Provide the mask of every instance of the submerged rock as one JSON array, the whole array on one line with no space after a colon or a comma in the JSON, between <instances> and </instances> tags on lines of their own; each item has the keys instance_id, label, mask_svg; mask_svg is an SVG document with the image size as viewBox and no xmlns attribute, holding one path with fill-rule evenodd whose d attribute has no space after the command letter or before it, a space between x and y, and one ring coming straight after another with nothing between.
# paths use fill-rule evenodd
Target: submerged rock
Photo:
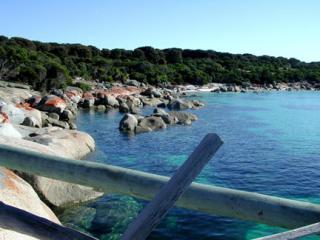
<instances>
[{"instance_id":1,"label":"submerged rock","mask_svg":"<svg viewBox=\"0 0 320 240\"><path fill-rule=\"evenodd\" d=\"M169 113L170 116L177 119L177 124L187 125L191 125L192 123L192 121L196 121L198 119L197 116L189 112L175 111L173 111Z\"/></svg>"},{"instance_id":2,"label":"submerged rock","mask_svg":"<svg viewBox=\"0 0 320 240\"><path fill-rule=\"evenodd\" d=\"M128 113L124 115L124 116L121 120L119 124L119 129L124 132L134 132L138 124L138 120L137 119L134 115Z\"/></svg>"},{"instance_id":3,"label":"submerged rock","mask_svg":"<svg viewBox=\"0 0 320 240\"><path fill-rule=\"evenodd\" d=\"M97 237L102 240L114 240L119 239L129 224L138 214L141 210L143 206L134 199L128 196L109 195L101 198L96 201L82 204L64 210L64 212L58 217L64 225L86 232L91 232Z\"/></svg>"},{"instance_id":4,"label":"submerged rock","mask_svg":"<svg viewBox=\"0 0 320 240\"><path fill-rule=\"evenodd\" d=\"M198 100L192 100L193 108L200 108L205 106L206 105L202 102Z\"/></svg>"}]
</instances>

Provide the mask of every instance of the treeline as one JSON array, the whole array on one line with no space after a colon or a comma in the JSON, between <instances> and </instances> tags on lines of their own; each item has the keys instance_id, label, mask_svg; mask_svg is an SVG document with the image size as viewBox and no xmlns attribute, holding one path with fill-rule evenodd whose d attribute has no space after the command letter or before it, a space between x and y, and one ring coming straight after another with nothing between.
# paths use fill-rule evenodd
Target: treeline
<instances>
[{"instance_id":1,"label":"treeline","mask_svg":"<svg viewBox=\"0 0 320 240\"><path fill-rule=\"evenodd\" d=\"M93 46L86 46L79 44L68 44L46 43L16 37L8 38L0 35L0 80L20 82L32 85L35 89L44 90L63 87L71 83L72 77L79 76L89 80L98 80L102 82L122 81L131 78L145 83L156 84L167 82L178 84L187 83L199 85L214 82L245 84L249 82L258 84L278 82L295 82L299 81L320 82L320 62L306 63L293 58L288 59L282 57L256 56L249 54L233 54L218 52L210 50L193 50L174 48L161 50L150 47L141 47L133 50L117 49L99 49Z\"/></svg>"}]
</instances>

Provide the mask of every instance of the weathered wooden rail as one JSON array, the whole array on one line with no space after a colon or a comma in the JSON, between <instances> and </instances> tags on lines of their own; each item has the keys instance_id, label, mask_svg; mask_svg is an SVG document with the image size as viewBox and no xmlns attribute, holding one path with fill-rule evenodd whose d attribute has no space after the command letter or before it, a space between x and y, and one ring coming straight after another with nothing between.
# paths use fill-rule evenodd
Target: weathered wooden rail
<instances>
[{"instance_id":1,"label":"weathered wooden rail","mask_svg":"<svg viewBox=\"0 0 320 240\"><path fill-rule=\"evenodd\" d=\"M32 236L39 239L46 240L97 240L97 239L85 234L64 226L58 224L38 216L25 211L0 202L0 228L7 229L27 235Z\"/></svg>"},{"instance_id":2,"label":"weathered wooden rail","mask_svg":"<svg viewBox=\"0 0 320 240\"><path fill-rule=\"evenodd\" d=\"M260 238L255 239L257 240L286 240L297 239L303 237L320 233L320 223L315 223L310 225L295 229L281 233L275 234L273 235Z\"/></svg>"},{"instance_id":3,"label":"weathered wooden rail","mask_svg":"<svg viewBox=\"0 0 320 240\"><path fill-rule=\"evenodd\" d=\"M36 152L28 151L8 146L0 145L0 165L12 169L46 177L92 187L99 191L129 195L140 199L151 200L158 193L161 188L170 183L168 177L113 166L109 165L86 161L81 161L40 154ZM320 205L314 204L249 192L207 185L201 184L193 183L181 192L177 191L175 197L171 198L171 204L184 191L183 195L175 202L176 206L204 212L210 214L236 218L253 221L270 225L288 228L295 228L320 222ZM163 216L170 207L170 203L165 208Z\"/></svg>"}]
</instances>

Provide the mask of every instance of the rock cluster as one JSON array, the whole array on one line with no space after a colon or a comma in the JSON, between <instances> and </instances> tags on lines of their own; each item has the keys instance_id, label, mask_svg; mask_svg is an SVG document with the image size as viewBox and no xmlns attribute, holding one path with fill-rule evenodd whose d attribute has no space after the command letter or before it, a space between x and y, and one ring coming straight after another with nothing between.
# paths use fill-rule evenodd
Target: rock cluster
<instances>
[{"instance_id":1,"label":"rock cluster","mask_svg":"<svg viewBox=\"0 0 320 240\"><path fill-rule=\"evenodd\" d=\"M179 110L194 109L203 106L202 102L182 100L176 92L169 89L151 87L133 80L129 80L122 84L110 84L109 88L97 88L91 91L84 91L76 87L68 87L64 90L54 89L42 97L39 92L32 91L29 86L21 84L12 86L8 83L0 82L0 144L21 148L46 154L76 159L80 159L95 148L94 140L87 134L76 131L76 126L74 122L79 107L93 109L100 111L106 111L110 109L118 109L124 116L120 124L120 128L123 132L132 133L137 133L160 130L174 124L183 124L188 125L198 117L188 112L183 112ZM52 207L58 207L66 204L89 200L102 195L91 188L20 172L13 172L4 168L0 168L0 180L4 181L0 185L5 187L0 188L0 200L12 205L26 210L59 223L53 212L44 203ZM12 231L0 229L0 239L33 239ZM140 109L145 106L152 106L157 107L151 116L140 116ZM167 113L163 108L167 108L173 110ZM37 195L41 196L42 202Z\"/></svg>"},{"instance_id":2,"label":"rock cluster","mask_svg":"<svg viewBox=\"0 0 320 240\"><path fill-rule=\"evenodd\" d=\"M296 91L303 90L320 91L320 83L311 83L304 81L300 82L287 83L285 82L275 82L268 84L258 85L260 84L253 84L249 82L243 82L241 85L231 84L211 83L204 86L198 87L192 85L182 86L176 86L178 92L186 92L205 91L218 93L229 92L240 92L242 93L249 92L276 91Z\"/></svg>"},{"instance_id":3,"label":"rock cluster","mask_svg":"<svg viewBox=\"0 0 320 240\"><path fill-rule=\"evenodd\" d=\"M189 112L181 111L171 111L167 113L165 110L159 108L155 108L152 115L148 116L144 116L136 115L128 113L124 115L119 124L120 131L127 133L138 133L149 132L163 129L167 128L167 126L176 124L187 125L191 125L193 121L197 120L197 116Z\"/></svg>"},{"instance_id":4,"label":"rock cluster","mask_svg":"<svg viewBox=\"0 0 320 240\"><path fill-rule=\"evenodd\" d=\"M82 98L82 94L79 89L69 88L64 92L55 90L46 96L40 98L40 93L30 90L22 85L12 87L7 84L0 84L0 144L56 156L79 159L95 149L94 140L87 134L73 130L67 130L64 128L72 128L72 121L76 115L77 105L78 101ZM59 221L52 211L45 204L46 202L50 206L60 206L65 204L88 200L102 195L90 188L55 180L23 173L13 172L4 168L0 168L0 201L48 219L55 222L59 223ZM0 239L35 239L35 238L16 232L0 228ZM42 202L38 196L42 197Z\"/></svg>"}]
</instances>

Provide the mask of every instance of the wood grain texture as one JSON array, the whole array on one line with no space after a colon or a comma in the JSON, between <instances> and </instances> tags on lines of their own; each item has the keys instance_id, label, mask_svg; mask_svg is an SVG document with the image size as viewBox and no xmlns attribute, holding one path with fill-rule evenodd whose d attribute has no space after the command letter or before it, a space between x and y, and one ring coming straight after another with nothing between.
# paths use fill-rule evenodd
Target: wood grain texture
<instances>
[{"instance_id":1,"label":"wood grain texture","mask_svg":"<svg viewBox=\"0 0 320 240\"><path fill-rule=\"evenodd\" d=\"M21 233L27 235L43 240L97 240L97 239L85 234L64 226L57 224L46 219L30 213L26 211L20 209L0 202L0 227L6 229Z\"/></svg>"},{"instance_id":2,"label":"wood grain texture","mask_svg":"<svg viewBox=\"0 0 320 240\"><path fill-rule=\"evenodd\" d=\"M150 201L170 179L168 177L135 170L99 163L92 161L83 161L68 159L26 150L19 148L0 144L0 165L12 169L72 183L90 186L99 191L102 191L108 194L123 194ZM269 225L292 229L312 224L316 222L320 222L320 205L308 202L293 200L251 192L209 185L201 184L193 182L175 204L175 206L203 212L209 214L230 217L257 222Z\"/></svg>"},{"instance_id":3,"label":"wood grain texture","mask_svg":"<svg viewBox=\"0 0 320 240\"><path fill-rule=\"evenodd\" d=\"M310 225L295 229L281 233L268 236L260 238L255 239L258 240L289 240L296 239L302 237L308 236L314 234L319 234L320 232L320 223L315 223Z\"/></svg>"},{"instance_id":4,"label":"wood grain texture","mask_svg":"<svg viewBox=\"0 0 320 240\"><path fill-rule=\"evenodd\" d=\"M122 238L122 240L144 240L161 220L184 192L186 189L198 175L210 159L223 143L217 134L207 134L198 146L168 182L168 183L163 186L153 199L142 211L135 220L129 226Z\"/></svg>"}]
</instances>

